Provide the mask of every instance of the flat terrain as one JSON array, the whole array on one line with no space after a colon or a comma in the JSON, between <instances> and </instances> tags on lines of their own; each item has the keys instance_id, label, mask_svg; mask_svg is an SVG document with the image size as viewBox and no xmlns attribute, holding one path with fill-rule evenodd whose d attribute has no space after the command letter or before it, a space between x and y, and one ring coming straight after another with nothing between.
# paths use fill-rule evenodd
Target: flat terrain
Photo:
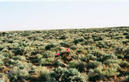
<instances>
[{"instance_id":1,"label":"flat terrain","mask_svg":"<svg viewBox=\"0 0 129 82\"><path fill-rule=\"evenodd\" d=\"M33 31L20 31L4 32L0 32L0 82L79 82L96 81L100 82L105 81L120 82L125 81L129 81L129 27L115 27L113 28L80 29L73 29L55 30ZM59 56L55 55L59 52ZM69 49L69 52L67 52L67 49Z\"/></svg>"}]
</instances>

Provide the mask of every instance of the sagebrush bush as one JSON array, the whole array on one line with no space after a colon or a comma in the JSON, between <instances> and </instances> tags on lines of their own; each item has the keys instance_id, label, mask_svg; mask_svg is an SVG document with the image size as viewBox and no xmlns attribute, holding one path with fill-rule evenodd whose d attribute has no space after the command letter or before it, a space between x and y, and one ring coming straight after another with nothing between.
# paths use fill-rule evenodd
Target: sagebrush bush
<instances>
[{"instance_id":1,"label":"sagebrush bush","mask_svg":"<svg viewBox=\"0 0 129 82\"><path fill-rule=\"evenodd\" d=\"M80 71L79 73L77 69L67 69L69 70L65 70L64 75L62 77L62 82L68 82L66 81L70 82L74 81L73 82L75 81L76 82L84 82L85 81L85 77L81 76Z\"/></svg>"},{"instance_id":2,"label":"sagebrush bush","mask_svg":"<svg viewBox=\"0 0 129 82\"><path fill-rule=\"evenodd\" d=\"M66 39L66 36L64 35L59 38L59 39L63 40Z\"/></svg>"},{"instance_id":3,"label":"sagebrush bush","mask_svg":"<svg viewBox=\"0 0 129 82\"><path fill-rule=\"evenodd\" d=\"M80 37L82 38L76 38L73 42L74 44L78 44L80 42L84 41L84 38Z\"/></svg>"},{"instance_id":4,"label":"sagebrush bush","mask_svg":"<svg viewBox=\"0 0 129 82\"><path fill-rule=\"evenodd\" d=\"M64 67L65 67L65 66L64 62L60 60L55 60L57 61L54 61L53 65L59 67L59 66Z\"/></svg>"},{"instance_id":5,"label":"sagebrush bush","mask_svg":"<svg viewBox=\"0 0 129 82\"><path fill-rule=\"evenodd\" d=\"M129 47L128 47L124 49L124 53L123 53L125 58L129 58Z\"/></svg>"},{"instance_id":6,"label":"sagebrush bush","mask_svg":"<svg viewBox=\"0 0 129 82\"><path fill-rule=\"evenodd\" d=\"M129 39L129 35L126 35L126 39Z\"/></svg>"},{"instance_id":7,"label":"sagebrush bush","mask_svg":"<svg viewBox=\"0 0 129 82\"><path fill-rule=\"evenodd\" d=\"M53 80L61 82L60 81L62 80L62 76L64 72L64 69L60 67L53 69L53 72L50 73L52 74L50 74Z\"/></svg>"},{"instance_id":8,"label":"sagebrush bush","mask_svg":"<svg viewBox=\"0 0 129 82\"><path fill-rule=\"evenodd\" d=\"M102 65L102 63L97 61L91 61L86 64L86 65L88 69L91 68L95 68L99 66L100 65Z\"/></svg>"},{"instance_id":9,"label":"sagebrush bush","mask_svg":"<svg viewBox=\"0 0 129 82\"><path fill-rule=\"evenodd\" d=\"M16 55L22 55L23 53L23 49L19 48L14 48L13 53Z\"/></svg>"},{"instance_id":10,"label":"sagebrush bush","mask_svg":"<svg viewBox=\"0 0 129 82\"><path fill-rule=\"evenodd\" d=\"M53 63L51 62L54 62L54 59L52 58L42 58L39 62L40 65L45 66L49 66Z\"/></svg>"},{"instance_id":11,"label":"sagebrush bush","mask_svg":"<svg viewBox=\"0 0 129 82\"><path fill-rule=\"evenodd\" d=\"M92 54L87 54L86 56L81 58L82 62L83 61L95 60L98 58Z\"/></svg>"},{"instance_id":12,"label":"sagebrush bush","mask_svg":"<svg viewBox=\"0 0 129 82\"><path fill-rule=\"evenodd\" d=\"M78 61L71 61L69 64L69 68L75 68L80 72L85 72L86 70L86 63Z\"/></svg>"},{"instance_id":13,"label":"sagebrush bush","mask_svg":"<svg viewBox=\"0 0 129 82\"><path fill-rule=\"evenodd\" d=\"M44 66L40 72L40 77L41 81L48 82L50 82L51 78L50 73L50 71L45 67Z\"/></svg>"},{"instance_id":14,"label":"sagebrush bush","mask_svg":"<svg viewBox=\"0 0 129 82\"><path fill-rule=\"evenodd\" d=\"M102 74L102 70L98 68L98 69L91 70L93 69L89 70L88 75L89 79L88 77L89 81L95 81L104 79L105 76Z\"/></svg>"},{"instance_id":15,"label":"sagebrush bush","mask_svg":"<svg viewBox=\"0 0 129 82\"><path fill-rule=\"evenodd\" d=\"M113 64L114 63L119 64L123 61L119 59L109 59L103 62L105 65Z\"/></svg>"},{"instance_id":16,"label":"sagebrush bush","mask_svg":"<svg viewBox=\"0 0 129 82\"><path fill-rule=\"evenodd\" d=\"M55 47L55 45L51 43L51 44L46 45L45 48L46 50L50 50L51 48Z\"/></svg>"},{"instance_id":17,"label":"sagebrush bush","mask_svg":"<svg viewBox=\"0 0 129 82\"><path fill-rule=\"evenodd\" d=\"M4 63L0 58L0 66L4 64Z\"/></svg>"},{"instance_id":18,"label":"sagebrush bush","mask_svg":"<svg viewBox=\"0 0 129 82\"><path fill-rule=\"evenodd\" d=\"M66 47L67 48L71 46L71 44L67 42L62 42L59 44L63 47Z\"/></svg>"},{"instance_id":19,"label":"sagebrush bush","mask_svg":"<svg viewBox=\"0 0 129 82\"><path fill-rule=\"evenodd\" d=\"M103 55L103 56L100 60L103 62L109 59L118 59L116 58L118 57L113 54L107 54Z\"/></svg>"},{"instance_id":20,"label":"sagebrush bush","mask_svg":"<svg viewBox=\"0 0 129 82\"><path fill-rule=\"evenodd\" d=\"M28 71L24 70L21 70L16 67L17 68L15 68L11 71L10 71L7 73L8 77L9 78L11 82L22 81L27 78L29 77L29 75Z\"/></svg>"},{"instance_id":21,"label":"sagebrush bush","mask_svg":"<svg viewBox=\"0 0 129 82\"><path fill-rule=\"evenodd\" d=\"M57 81L60 82L85 82L85 79L86 77L81 76L80 72L76 69L72 68L71 68L67 70L68 69L63 69L59 67L59 68L53 70L55 71L51 73L52 78Z\"/></svg>"},{"instance_id":22,"label":"sagebrush bush","mask_svg":"<svg viewBox=\"0 0 129 82\"><path fill-rule=\"evenodd\" d=\"M122 61L120 64L121 67L128 67L129 65L129 63L126 61Z\"/></svg>"}]
</instances>

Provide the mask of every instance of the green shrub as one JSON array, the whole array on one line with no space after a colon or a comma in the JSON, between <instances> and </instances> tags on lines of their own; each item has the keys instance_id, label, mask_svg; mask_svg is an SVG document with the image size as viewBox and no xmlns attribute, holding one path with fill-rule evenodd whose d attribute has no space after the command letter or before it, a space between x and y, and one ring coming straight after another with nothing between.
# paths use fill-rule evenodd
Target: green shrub
<instances>
[{"instance_id":1,"label":"green shrub","mask_svg":"<svg viewBox=\"0 0 129 82\"><path fill-rule=\"evenodd\" d=\"M55 71L51 73L51 75L53 79L54 80L58 82L85 82L85 79L86 77L81 76L80 72L77 71L79 70L71 68L67 70L68 69L63 69L59 67L60 68L57 68L52 71Z\"/></svg>"},{"instance_id":2,"label":"green shrub","mask_svg":"<svg viewBox=\"0 0 129 82\"><path fill-rule=\"evenodd\" d=\"M102 80L108 77L108 78L111 77L115 76L116 74L116 76L119 75L119 71L118 71L120 67L119 66L118 64L113 64L105 68L104 66L106 65L101 66L103 65L100 66L100 67L94 69L90 69L88 74L90 82L91 81L93 81Z\"/></svg>"},{"instance_id":3,"label":"green shrub","mask_svg":"<svg viewBox=\"0 0 129 82\"><path fill-rule=\"evenodd\" d=\"M129 65L129 63L126 61L122 61L120 65L122 67L128 67Z\"/></svg>"},{"instance_id":4,"label":"green shrub","mask_svg":"<svg viewBox=\"0 0 129 82\"><path fill-rule=\"evenodd\" d=\"M16 55L23 55L24 51L24 49L20 47L15 47L17 48L13 48L12 52Z\"/></svg>"},{"instance_id":5,"label":"green shrub","mask_svg":"<svg viewBox=\"0 0 129 82\"><path fill-rule=\"evenodd\" d=\"M82 62L83 61L95 60L98 58L92 54L87 54L86 56L81 58Z\"/></svg>"},{"instance_id":6,"label":"green shrub","mask_svg":"<svg viewBox=\"0 0 129 82\"><path fill-rule=\"evenodd\" d=\"M128 35L129 33L125 32L124 31L123 35Z\"/></svg>"},{"instance_id":7,"label":"green shrub","mask_svg":"<svg viewBox=\"0 0 129 82\"><path fill-rule=\"evenodd\" d=\"M123 53L125 56L125 58L129 58L129 47L128 47L124 49L124 53Z\"/></svg>"},{"instance_id":8,"label":"green shrub","mask_svg":"<svg viewBox=\"0 0 129 82\"><path fill-rule=\"evenodd\" d=\"M23 82L23 80L28 78L29 77L29 73L25 70L21 70L17 68L15 68L11 71L7 73L9 74L7 74L10 81L13 82L19 81Z\"/></svg>"},{"instance_id":9,"label":"green shrub","mask_svg":"<svg viewBox=\"0 0 129 82\"><path fill-rule=\"evenodd\" d=\"M129 39L129 35L125 35L127 36L124 38Z\"/></svg>"},{"instance_id":10,"label":"green shrub","mask_svg":"<svg viewBox=\"0 0 129 82\"><path fill-rule=\"evenodd\" d=\"M116 58L118 57L113 54L105 54L107 55L103 55L103 56L100 60L103 62L109 59L118 59Z\"/></svg>"},{"instance_id":11,"label":"green shrub","mask_svg":"<svg viewBox=\"0 0 129 82\"><path fill-rule=\"evenodd\" d=\"M3 60L0 59L0 66L4 64Z\"/></svg>"},{"instance_id":12,"label":"green shrub","mask_svg":"<svg viewBox=\"0 0 129 82\"><path fill-rule=\"evenodd\" d=\"M124 48L122 47L117 47L115 50L115 54L123 54L124 50Z\"/></svg>"},{"instance_id":13,"label":"green shrub","mask_svg":"<svg viewBox=\"0 0 129 82\"><path fill-rule=\"evenodd\" d=\"M50 50L51 48L55 47L55 45L51 43L51 44L46 45L45 48L46 50Z\"/></svg>"},{"instance_id":14,"label":"green shrub","mask_svg":"<svg viewBox=\"0 0 129 82\"><path fill-rule=\"evenodd\" d=\"M65 37L64 35L59 38L59 39L63 40L66 39L66 35Z\"/></svg>"},{"instance_id":15,"label":"green shrub","mask_svg":"<svg viewBox=\"0 0 129 82\"><path fill-rule=\"evenodd\" d=\"M126 80L125 78L124 82L128 82L129 80L129 76L126 76Z\"/></svg>"},{"instance_id":16,"label":"green shrub","mask_svg":"<svg viewBox=\"0 0 129 82\"><path fill-rule=\"evenodd\" d=\"M62 42L59 44L63 47L68 47L66 48L70 47L70 43L66 42Z\"/></svg>"},{"instance_id":17,"label":"green shrub","mask_svg":"<svg viewBox=\"0 0 129 82\"><path fill-rule=\"evenodd\" d=\"M79 72L83 72L86 71L86 64L83 62L75 61L71 61L69 64L69 68L74 68L78 69Z\"/></svg>"},{"instance_id":18,"label":"green shrub","mask_svg":"<svg viewBox=\"0 0 129 82\"><path fill-rule=\"evenodd\" d=\"M84 38L78 38L73 41L74 44L78 44L80 42L84 41Z\"/></svg>"},{"instance_id":19,"label":"green shrub","mask_svg":"<svg viewBox=\"0 0 129 82\"><path fill-rule=\"evenodd\" d=\"M20 56L13 56L13 59L16 60L20 60Z\"/></svg>"},{"instance_id":20,"label":"green shrub","mask_svg":"<svg viewBox=\"0 0 129 82\"><path fill-rule=\"evenodd\" d=\"M50 72L48 69L44 67L40 72L40 77L41 81L48 82L50 82L51 79Z\"/></svg>"},{"instance_id":21,"label":"green shrub","mask_svg":"<svg viewBox=\"0 0 129 82\"><path fill-rule=\"evenodd\" d=\"M52 54L44 53L42 54L43 58L49 58L51 55Z\"/></svg>"},{"instance_id":22,"label":"green shrub","mask_svg":"<svg viewBox=\"0 0 129 82\"><path fill-rule=\"evenodd\" d=\"M51 63L55 60L52 58L42 58L39 62L40 65L45 66L49 66L53 64Z\"/></svg>"},{"instance_id":23,"label":"green shrub","mask_svg":"<svg viewBox=\"0 0 129 82\"><path fill-rule=\"evenodd\" d=\"M72 45L71 48L72 50L76 50L78 48L74 45Z\"/></svg>"},{"instance_id":24,"label":"green shrub","mask_svg":"<svg viewBox=\"0 0 129 82\"><path fill-rule=\"evenodd\" d=\"M103 52L96 50L95 50L91 52L91 54L98 58L99 58L105 55Z\"/></svg>"},{"instance_id":25,"label":"green shrub","mask_svg":"<svg viewBox=\"0 0 129 82\"><path fill-rule=\"evenodd\" d=\"M64 67L65 65L61 60L57 60L52 64L55 66L60 67L58 66Z\"/></svg>"},{"instance_id":26,"label":"green shrub","mask_svg":"<svg viewBox=\"0 0 129 82\"><path fill-rule=\"evenodd\" d=\"M46 51L41 54L43 58L50 58L55 57L55 55L56 53L52 51Z\"/></svg>"},{"instance_id":27,"label":"green shrub","mask_svg":"<svg viewBox=\"0 0 129 82\"><path fill-rule=\"evenodd\" d=\"M103 38L98 36L97 37L93 37L94 42L95 41L99 41L103 40Z\"/></svg>"},{"instance_id":28,"label":"green shrub","mask_svg":"<svg viewBox=\"0 0 129 82\"><path fill-rule=\"evenodd\" d=\"M71 68L67 70L66 69L62 77L62 82L73 82L71 81L76 82L84 82L85 80L86 79L82 76L81 76L80 72L77 71L79 70Z\"/></svg>"},{"instance_id":29,"label":"green shrub","mask_svg":"<svg viewBox=\"0 0 129 82\"><path fill-rule=\"evenodd\" d=\"M35 50L31 52L31 55L35 55L39 54L39 52Z\"/></svg>"},{"instance_id":30,"label":"green shrub","mask_svg":"<svg viewBox=\"0 0 129 82\"><path fill-rule=\"evenodd\" d=\"M36 58L40 60L42 57L42 55L41 54L37 54L36 57Z\"/></svg>"},{"instance_id":31,"label":"green shrub","mask_svg":"<svg viewBox=\"0 0 129 82\"><path fill-rule=\"evenodd\" d=\"M109 60L105 60L103 63L107 65L112 64L114 63L119 64L123 61L119 59L107 59Z\"/></svg>"},{"instance_id":32,"label":"green shrub","mask_svg":"<svg viewBox=\"0 0 129 82\"><path fill-rule=\"evenodd\" d=\"M0 45L0 50L1 52L4 48L4 46Z\"/></svg>"},{"instance_id":33,"label":"green shrub","mask_svg":"<svg viewBox=\"0 0 129 82\"><path fill-rule=\"evenodd\" d=\"M60 67L53 69L53 72L50 73L52 74L50 74L53 80L60 82L62 80L62 76L64 73L64 69Z\"/></svg>"},{"instance_id":34,"label":"green shrub","mask_svg":"<svg viewBox=\"0 0 129 82\"><path fill-rule=\"evenodd\" d=\"M72 68L77 68L79 64L79 62L77 61L73 61L69 62L69 67Z\"/></svg>"},{"instance_id":35,"label":"green shrub","mask_svg":"<svg viewBox=\"0 0 129 82\"><path fill-rule=\"evenodd\" d=\"M95 68L99 66L100 65L102 65L102 63L97 61L92 61L88 63L86 64L88 65L86 65L88 69L91 68Z\"/></svg>"},{"instance_id":36,"label":"green shrub","mask_svg":"<svg viewBox=\"0 0 129 82\"><path fill-rule=\"evenodd\" d=\"M105 43L107 42L102 42L100 41L96 43L96 46L100 48L109 48L108 44Z\"/></svg>"},{"instance_id":37,"label":"green shrub","mask_svg":"<svg viewBox=\"0 0 129 82\"><path fill-rule=\"evenodd\" d=\"M122 43L127 45L129 42L129 40L126 40L122 41Z\"/></svg>"},{"instance_id":38,"label":"green shrub","mask_svg":"<svg viewBox=\"0 0 129 82\"><path fill-rule=\"evenodd\" d=\"M105 76L103 75L101 69L97 68L99 69L90 70L88 74L89 80L90 81L92 81L103 80Z\"/></svg>"},{"instance_id":39,"label":"green shrub","mask_svg":"<svg viewBox=\"0 0 129 82\"><path fill-rule=\"evenodd\" d=\"M103 75L108 76L106 77L116 76L114 75L119 75L119 72L116 70L118 69L110 68L105 71L103 71Z\"/></svg>"}]
</instances>

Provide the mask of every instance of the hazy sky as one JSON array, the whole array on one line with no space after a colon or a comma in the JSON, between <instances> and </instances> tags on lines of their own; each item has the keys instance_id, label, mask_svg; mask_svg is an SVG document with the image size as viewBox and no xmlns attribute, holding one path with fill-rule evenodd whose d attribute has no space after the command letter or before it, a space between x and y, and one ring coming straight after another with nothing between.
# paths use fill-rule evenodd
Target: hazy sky
<instances>
[{"instance_id":1,"label":"hazy sky","mask_svg":"<svg viewBox=\"0 0 129 82\"><path fill-rule=\"evenodd\" d=\"M17 0L0 0L0 31L7 30L21 30L38 29L42 29L69 28L75 28L94 27L99 27L118 26L129 26L129 0L41 0Z\"/></svg>"}]
</instances>

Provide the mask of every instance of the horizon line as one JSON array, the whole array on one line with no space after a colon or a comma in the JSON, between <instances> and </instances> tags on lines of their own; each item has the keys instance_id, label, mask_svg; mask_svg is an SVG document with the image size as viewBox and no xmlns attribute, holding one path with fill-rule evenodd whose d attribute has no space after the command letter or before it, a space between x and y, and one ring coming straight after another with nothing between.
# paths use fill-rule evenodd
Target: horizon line
<instances>
[{"instance_id":1,"label":"horizon line","mask_svg":"<svg viewBox=\"0 0 129 82\"><path fill-rule=\"evenodd\" d=\"M24 30L26 29L22 30L5 30L1 31L0 29L0 32L15 32L18 31L16 32L21 31L39 31L52 30L68 30L72 29L70 30L75 29L93 29L106 28L120 28L127 27L125 28L129 27L129 26L107 26L103 27L89 27L75 28L56 28L52 29L54 28L48 29L30 29Z\"/></svg>"}]
</instances>

